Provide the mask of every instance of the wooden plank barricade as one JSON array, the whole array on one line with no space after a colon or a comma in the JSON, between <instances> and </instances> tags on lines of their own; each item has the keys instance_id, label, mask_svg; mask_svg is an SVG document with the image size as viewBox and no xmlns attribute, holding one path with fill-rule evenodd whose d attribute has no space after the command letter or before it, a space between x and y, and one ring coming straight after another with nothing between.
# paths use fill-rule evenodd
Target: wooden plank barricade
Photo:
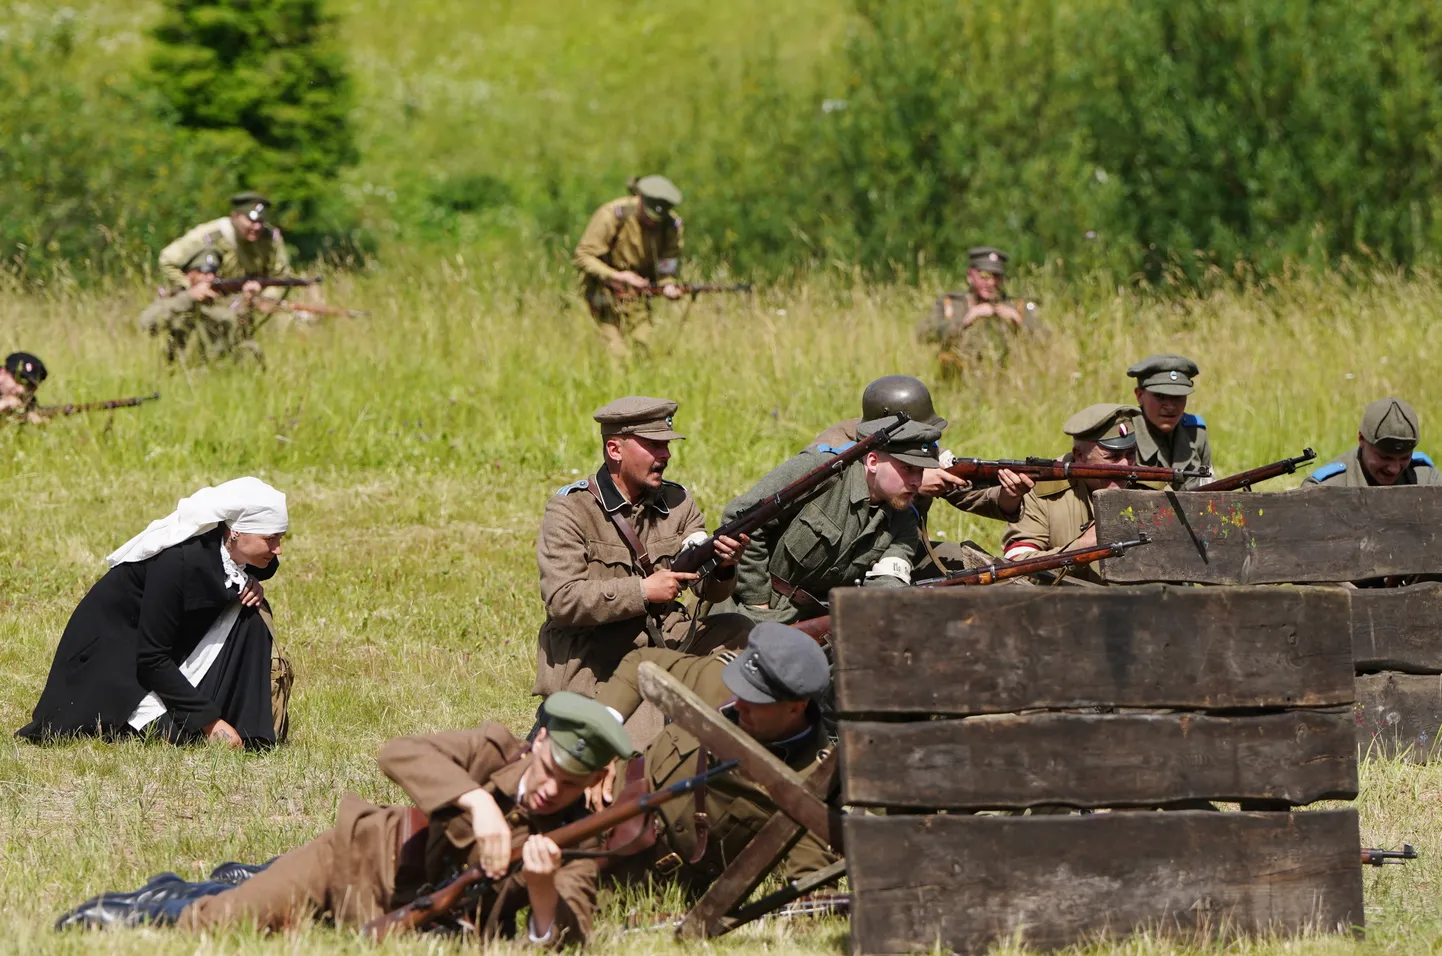
<instances>
[{"instance_id":1,"label":"wooden plank barricade","mask_svg":"<svg viewBox=\"0 0 1442 956\"><path fill-rule=\"evenodd\" d=\"M1152 543L1106 563L1105 576L1113 584L1165 581L1210 584L1263 584L1348 582L1442 574L1442 488L1413 486L1375 489L1314 488L1267 494L1113 490L1097 494L1096 516L1099 540L1111 540L1148 532ZM1435 757L1442 719L1442 584L1431 582L1402 587L1371 587L1348 591L1353 655L1357 678L1355 716L1357 740L1364 753L1423 762Z\"/></svg>"},{"instance_id":2,"label":"wooden plank barricade","mask_svg":"<svg viewBox=\"0 0 1442 956\"><path fill-rule=\"evenodd\" d=\"M832 592L836 666L845 850L852 893L852 952L861 956L943 949L968 954L1011 939L1046 949L1144 929L1166 933L1232 934L1351 931L1363 921L1358 821L1355 810L1214 812L1210 800L1283 808L1356 797L1357 784L1349 595L1334 588L1183 588L1155 585L1120 589L854 589ZM1104 811L1038 815L1062 807Z\"/></svg>"}]
</instances>

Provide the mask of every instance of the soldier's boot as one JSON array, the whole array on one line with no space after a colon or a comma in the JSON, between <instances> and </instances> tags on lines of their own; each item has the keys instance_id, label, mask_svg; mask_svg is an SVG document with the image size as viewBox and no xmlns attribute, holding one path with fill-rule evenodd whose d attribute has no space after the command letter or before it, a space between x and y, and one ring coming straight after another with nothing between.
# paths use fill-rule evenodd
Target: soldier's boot
<instances>
[{"instance_id":1,"label":"soldier's boot","mask_svg":"<svg viewBox=\"0 0 1442 956\"><path fill-rule=\"evenodd\" d=\"M264 864L253 865L232 861L223 863L214 868L209 876L209 881L216 883L222 883L231 886L238 886L269 867L275 861L273 859Z\"/></svg>"},{"instance_id":2,"label":"soldier's boot","mask_svg":"<svg viewBox=\"0 0 1442 956\"><path fill-rule=\"evenodd\" d=\"M87 929L104 929L114 927L129 927L143 924L174 925L184 908L197 899L232 889L230 884L215 882L190 883L171 871L154 877L138 890L130 892L116 892L100 894L61 916L55 923L55 929L60 930L76 927Z\"/></svg>"}]
</instances>

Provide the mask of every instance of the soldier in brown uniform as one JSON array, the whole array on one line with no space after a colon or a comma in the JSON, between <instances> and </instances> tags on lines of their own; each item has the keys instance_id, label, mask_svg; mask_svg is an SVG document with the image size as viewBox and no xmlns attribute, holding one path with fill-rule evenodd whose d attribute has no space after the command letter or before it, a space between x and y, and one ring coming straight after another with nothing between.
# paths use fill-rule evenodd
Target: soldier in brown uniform
<instances>
[{"instance_id":1,"label":"soldier in brown uniform","mask_svg":"<svg viewBox=\"0 0 1442 956\"><path fill-rule=\"evenodd\" d=\"M29 424L43 424L49 420L48 416L39 410L35 392L48 376L47 368L38 357L26 352L16 352L8 355L0 372L0 423Z\"/></svg>"},{"instance_id":2,"label":"soldier in brown uniform","mask_svg":"<svg viewBox=\"0 0 1442 956\"><path fill-rule=\"evenodd\" d=\"M968 250L967 291L947 293L939 298L932 313L918 326L918 336L925 341L938 341L941 347L939 358L943 370L958 370L979 359L986 350L996 351L996 360L1004 360L1008 349L1008 336L1022 328L1025 320L1022 310L1009 300L1003 288L1008 257L1006 253L993 247L978 247ZM990 333L987 342L982 342L974 333L985 326ZM997 320L976 325L985 318Z\"/></svg>"},{"instance_id":3,"label":"soldier in brown uniform","mask_svg":"<svg viewBox=\"0 0 1442 956\"><path fill-rule=\"evenodd\" d=\"M1212 469L1211 453L1206 423L1201 417L1186 411L1199 369L1195 362L1183 356L1163 354L1148 357L1130 367L1126 373L1138 381L1133 391L1139 407L1132 417L1137 439L1137 463L1141 465L1202 470L1210 473ZM1190 489L1203 485L1209 479L1189 478L1173 487Z\"/></svg>"},{"instance_id":4,"label":"soldier in brown uniform","mask_svg":"<svg viewBox=\"0 0 1442 956\"><path fill-rule=\"evenodd\" d=\"M683 234L682 219L672 211L684 198L678 188L663 176L651 175L627 184L631 195L604 204L593 215L574 252L573 263L581 275L584 298L612 358L623 359L629 354L626 332L645 348L650 341L650 306L643 290L659 285L664 296L673 300L680 297L679 279Z\"/></svg>"},{"instance_id":5,"label":"soldier in brown uniform","mask_svg":"<svg viewBox=\"0 0 1442 956\"><path fill-rule=\"evenodd\" d=\"M747 543L723 537L715 543L720 566L707 577L668 570L671 560L689 540L705 539L706 527L698 506L683 486L662 479L670 458L670 442L683 438L671 428L677 403L663 399L631 397L616 400L594 413L603 439L604 464L594 475L561 489L548 500L536 544L540 585L547 616L538 634L537 696L565 689L590 696L598 683L607 680L625 655L639 646L682 647L703 654L721 645L741 647L752 623L739 615L715 615L697 620L678 600L683 589L692 588L705 603L726 600L735 586L736 566ZM641 719L659 724L659 713L649 706ZM633 724L636 736L650 736Z\"/></svg>"},{"instance_id":6,"label":"soldier in brown uniform","mask_svg":"<svg viewBox=\"0 0 1442 956\"><path fill-rule=\"evenodd\" d=\"M1003 535L1004 557L1010 561L1035 553L1047 554L1095 546L1097 542L1091 501L1093 492L1107 488L1123 487L1125 483L1117 479L1073 479L1040 483L1024 499L1019 520L1009 524ZM1073 437L1072 451L1066 458L1079 463L1135 463L1137 438L1131 417L1138 411L1135 407L1115 404L1097 404L1078 412L1065 423L1063 431ZM1099 582L1097 572L1089 565L1074 572L1079 577Z\"/></svg>"},{"instance_id":7,"label":"soldier in brown uniform","mask_svg":"<svg viewBox=\"0 0 1442 956\"><path fill-rule=\"evenodd\" d=\"M610 680L598 690L597 700L626 717L642 703L637 676L640 663L649 661L665 669L802 776L811 773L824 755L828 741L818 703L830 685L829 664L815 641L793 627L763 622L750 633L748 646L739 654L727 651L702 658L650 647L630 653ZM676 879L692 893L703 892L778 810L766 793L736 772L711 782L701 798L674 800L660 808L654 831L657 840L649 850L621 862L614 872L625 881L648 873ZM705 769L710 757L694 736L671 723L644 748L644 760L632 761L629 778L643 777L653 791ZM789 854L781 870L789 878L824 868L835 859L816 837L807 834ZM613 771L599 787L608 803L615 786ZM705 825L698 827L697 812L704 807Z\"/></svg>"},{"instance_id":8,"label":"soldier in brown uniform","mask_svg":"<svg viewBox=\"0 0 1442 956\"><path fill-rule=\"evenodd\" d=\"M1442 484L1442 476L1428 455L1416 450L1420 437L1420 420L1414 408L1405 400L1389 397L1370 403L1365 410L1359 429L1357 446L1311 473L1303 482L1304 486L1325 485L1331 487L1364 487Z\"/></svg>"},{"instance_id":9,"label":"soldier in brown uniform","mask_svg":"<svg viewBox=\"0 0 1442 956\"><path fill-rule=\"evenodd\" d=\"M253 922L263 930L278 931L315 916L328 916L340 924L361 925L416 898L425 886L439 885L467 866L480 865L494 881L470 915L484 937L513 936L519 909L530 905L529 939L554 946L585 942L595 904L598 865L594 857L563 861L559 847L544 834L585 814L580 799L613 759L629 757L634 749L619 721L596 702L566 693L549 698L543 710L545 728L529 746L495 722L473 730L396 739L387 743L378 757L382 770L410 795L416 807L374 806L351 794L342 800L335 828L262 868L225 865L206 883L189 883L167 872L134 893L101 895L61 917L56 927L85 926L94 928L152 922L195 931ZM520 871L509 874L512 845L524 844Z\"/></svg>"}]
</instances>

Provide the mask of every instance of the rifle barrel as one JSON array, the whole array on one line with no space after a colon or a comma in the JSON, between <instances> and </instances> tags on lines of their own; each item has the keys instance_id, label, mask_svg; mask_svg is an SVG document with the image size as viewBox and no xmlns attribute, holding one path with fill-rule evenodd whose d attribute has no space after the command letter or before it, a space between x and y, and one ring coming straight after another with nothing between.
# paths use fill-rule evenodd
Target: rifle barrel
<instances>
[{"instance_id":1,"label":"rifle barrel","mask_svg":"<svg viewBox=\"0 0 1442 956\"><path fill-rule=\"evenodd\" d=\"M1193 478L1206 478L1208 473L1202 469L1174 468L1117 463L1080 463L1059 459L1029 457L1023 460L958 458L945 470L954 476L977 483L997 483L1000 470L1010 470L1041 481L1062 480L1074 478L1123 478L1133 482L1150 481L1154 482L1177 483Z\"/></svg>"},{"instance_id":2,"label":"rifle barrel","mask_svg":"<svg viewBox=\"0 0 1442 956\"><path fill-rule=\"evenodd\" d=\"M1202 491L1228 491L1242 489L1250 489L1251 485L1277 477L1281 475L1294 473L1298 465L1314 460L1317 456L1311 447L1306 447L1300 456L1283 459L1279 461L1225 477L1191 490Z\"/></svg>"}]
</instances>

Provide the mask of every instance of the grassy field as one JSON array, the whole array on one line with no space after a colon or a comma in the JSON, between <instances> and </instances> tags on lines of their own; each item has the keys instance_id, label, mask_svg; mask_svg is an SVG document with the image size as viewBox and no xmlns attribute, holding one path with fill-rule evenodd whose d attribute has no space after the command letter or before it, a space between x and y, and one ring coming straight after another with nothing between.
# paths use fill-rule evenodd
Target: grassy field
<instances>
[{"instance_id":1,"label":"grassy field","mask_svg":"<svg viewBox=\"0 0 1442 956\"><path fill-rule=\"evenodd\" d=\"M159 931L56 937L47 928L57 913L99 890L130 888L164 868L193 878L224 859L263 860L322 831L347 790L378 801L403 799L376 771L372 756L384 738L499 719L522 732L530 723L535 631L542 619L532 551L545 495L597 466L593 409L623 393L666 395L681 401L677 425L688 437L671 465L714 521L724 503L832 421L855 414L863 384L882 373L911 372L931 381L957 453L1011 457L1064 451L1061 421L1086 403L1129 398L1124 367L1152 351L1185 352L1203 367L1192 409L1206 417L1222 473L1315 447L1324 460L1352 444L1363 404L1391 392L1413 401L1432 436L1442 387L1429 365L1442 351L1436 308L1442 276L1298 275L1268 288L1165 303L1095 285L1063 286L1043 275L1024 283L1044 296L1050 336L1020 343L1006 365L943 381L910 330L939 283L922 289L846 286L827 279L660 314L659 352L620 370L609 367L584 314L557 276L542 269L523 286L461 256L333 278L329 300L372 311L368 319L269 327L261 335L270 365L165 370L156 344L135 330L141 289L0 291L0 349L30 348L52 368L41 398L50 403L162 391L160 404L0 432L0 635L0 727L15 729L28 719L68 613L103 570L103 555L199 486L253 473L289 493L293 521L282 570L269 587L283 644L299 672L291 746L260 757L164 746L75 744L45 750L0 741L0 952L362 952L369 948L351 935L318 928L269 943L241 933L201 943ZM1362 775L1363 842L1372 845L1418 844L1424 859L1408 868L1367 873L1369 941L1327 939L1193 947L1144 939L1087 951L1128 954L1437 952L1442 931L1434 909L1441 873L1442 769L1367 763ZM846 952L845 922L765 924L707 949ZM671 951L665 932L624 932L632 909L644 926L675 902L609 899L597 943L601 951ZM943 512L937 531L995 546L1001 528ZM449 944L411 940L395 951L449 951Z\"/></svg>"}]
</instances>

